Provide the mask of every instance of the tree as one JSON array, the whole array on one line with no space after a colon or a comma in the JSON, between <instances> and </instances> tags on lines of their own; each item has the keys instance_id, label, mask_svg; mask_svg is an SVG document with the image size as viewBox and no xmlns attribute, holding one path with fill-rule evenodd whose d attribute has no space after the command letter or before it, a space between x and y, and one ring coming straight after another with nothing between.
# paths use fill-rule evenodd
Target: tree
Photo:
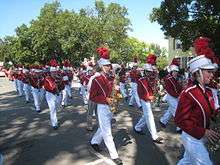
<instances>
[{"instance_id":1,"label":"tree","mask_svg":"<svg viewBox=\"0 0 220 165\"><path fill-rule=\"evenodd\" d=\"M60 4L56 0L54 3L48 4L46 3L42 9L41 10L40 15L37 19L32 21L31 23L30 30L29 28L31 35L32 33L32 42L31 42L33 50L34 56L36 57L36 61L43 63L50 60L51 58L55 58L59 60L63 59L62 58L63 52L61 48L61 44L59 42L57 33L58 29L58 15L63 12L60 8Z\"/></svg>"},{"instance_id":2,"label":"tree","mask_svg":"<svg viewBox=\"0 0 220 165\"><path fill-rule=\"evenodd\" d=\"M62 10L59 2L56 1L52 3L46 3L42 9L38 18L30 22L30 27L24 24L16 28L16 36L14 36L12 40L3 39L0 48L0 54L3 54L3 48L9 52L4 54L5 57L14 57L15 62L27 63L31 63L35 62L44 63L48 62L51 58L55 58L60 61L66 58L70 59L74 64L79 65L83 59L96 55L96 48L103 44L107 44L113 53L112 58L119 57L123 46L127 37L127 31L129 28L130 22L128 18L126 18L127 14L127 9L115 3L111 3L107 6L101 1L95 1L95 8L81 9L79 13L67 10ZM14 49L8 49L8 47L12 47Z\"/></svg>"},{"instance_id":3,"label":"tree","mask_svg":"<svg viewBox=\"0 0 220 165\"><path fill-rule=\"evenodd\" d=\"M5 52L4 51L4 43L2 39L0 39L0 61L4 61Z\"/></svg>"},{"instance_id":4,"label":"tree","mask_svg":"<svg viewBox=\"0 0 220 165\"><path fill-rule=\"evenodd\" d=\"M91 8L81 9L78 13L72 10L63 10L59 2L56 1L52 3L46 3L40 12L40 14L36 19L31 21L29 26L23 24L16 28L16 35L14 36L5 37L0 43L0 58L3 57L10 60L12 59L17 63L31 64L36 62L46 64L51 58L55 58L59 61L65 59L69 59L74 65L78 65L86 58L93 56L97 57L96 49L103 45L108 46L111 52L111 60L114 62L125 63L133 60L133 56L137 55L140 60L144 63L146 56L150 53L154 53L159 56L165 52L157 45L153 44L147 44L134 38L129 38L127 34L128 30L130 30L130 21L127 17L128 13L126 8L115 3L111 3L105 6L104 2L99 0L100 1L95 1L95 7Z\"/></svg>"},{"instance_id":5,"label":"tree","mask_svg":"<svg viewBox=\"0 0 220 165\"><path fill-rule=\"evenodd\" d=\"M164 69L168 64L169 63L167 57L163 55L163 56L158 57L157 60L157 64L158 70L164 70Z\"/></svg>"},{"instance_id":6,"label":"tree","mask_svg":"<svg viewBox=\"0 0 220 165\"><path fill-rule=\"evenodd\" d=\"M175 1L163 0L159 8L153 8L152 14L151 14L150 18L152 22L158 22L162 26L161 28L166 36L170 36L180 40L182 43L183 50L188 50L192 43L195 39L200 36L205 36L211 38L214 44L216 54L220 55L220 42L219 38L220 28L220 6L218 0L177 0Z\"/></svg>"},{"instance_id":7,"label":"tree","mask_svg":"<svg viewBox=\"0 0 220 165\"><path fill-rule=\"evenodd\" d=\"M3 39L5 40L1 40L0 47L0 55L2 59L7 62L7 61L11 61L15 63L17 61L16 58L17 48L15 47L19 44L18 43L17 37L7 36Z\"/></svg>"}]
</instances>

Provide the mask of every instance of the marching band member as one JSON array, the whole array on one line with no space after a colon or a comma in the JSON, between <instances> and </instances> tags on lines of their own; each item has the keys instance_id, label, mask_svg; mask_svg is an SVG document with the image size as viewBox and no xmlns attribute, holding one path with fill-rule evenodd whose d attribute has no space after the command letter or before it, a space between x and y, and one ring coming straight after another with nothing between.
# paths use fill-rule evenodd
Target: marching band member
<instances>
[{"instance_id":1,"label":"marching band member","mask_svg":"<svg viewBox=\"0 0 220 165\"><path fill-rule=\"evenodd\" d=\"M123 98L125 98L126 103L128 100L128 95L125 87L126 83L126 78L127 80L126 74L126 70L124 65L122 63L121 68L119 74L119 81L120 93L122 94Z\"/></svg>"},{"instance_id":2,"label":"marching band member","mask_svg":"<svg viewBox=\"0 0 220 165\"><path fill-rule=\"evenodd\" d=\"M218 92L220 87L219 85L219 81L218 77L219 79L218 70L218 65L220 61L216 58L218 57L214 57L213 63L216 69L215 71L213 80L207 85L211 90L213 95L215 106L216 109L220 109L219 99L218 96Z\"/></svg>"},{"instance_id":3,"label":"marching band member","mask_svg":"<svg viewBox=\"0 0 220 165\"><path fill-rule=\"evenodd\" d=\"M155 54L151 54L151 52L147 57L146 62L152 66L153 71L148 72L148 76L147 77L149 85L150 86L152 90L154 95L157 94L158 94L159 90L159 86L158 88L159 82L159 72L156 66L156 64L157 56Z\"/></svg>"},{"instance_id":4,"label":"marching band member","mask_svg":"<svg viewBox=\"0 0 220 165\"><path fill-rule=\"evenodd\" d=\"M35 108L36 112L40 113L41 111L41 103L43 99L44 95L44 89L42 88L43 84L44 78L43 74L42 69L39 65L34 65L36 66L32 66L30 80L31 88L34 101Z\"/></svg>"},{"instance_id":5,"label":"marching band member","mask_svg":"<svg viewBox=\"0 0 220 165\"><path fill-rule=\"evenodd\" d=\"M13 78L16 91L18 94L18 78L17 80L18 76L18 65L16 64L15 63L14 68L12 72L12 76Z\"/></svg>"},{"instance_id":6,"label":"marching band member","mask_svg":"<svg viewBox=\"0 0 220 165\"><path fill-rule=\"evenodd\" d=\"M63 108L64 107L68 105L68 97L71 98L72 98L71 86L73 78L73 74L71 70L70 69L71 65L69 61L67 60L66 59L63 63L63 77L65 85L65 87L62 92L62 100L61 104Z\"/></svg>"},{"instance_id":7,"label":"marching band member","mask_svg":"<svg viewBox=\"0 0 220 165\"><path fill-rule=\"evenodd\" d=\"M29 78L30 80L30 74L28 69L27 68L23 68L23 72L24 76L23 80L22 80L24 85L23 88L25 96L26 103L29 103L30 101L31 89L30 82Z\"/></svg>"},{"instance_id":8,"label":"marching band member","mask_svg":"<svg viewBox=\"0 0 220 165\"><path fill-rule=\"evenodd\" d=\"M23 90L23 81L22 83L23 76L22 69L23 71L23 67L20 63L18 66L18 69L17 80L18 90L19 96L23 96L24 91Z\"/></svg>"},{"instance_id":9,"label":"marching band member","mask_svg":"<svg viewBox=\"0 0 220 165\"><path fill-rule=\"evenodd\" d=\"M159 122L162 127L165 128L168 122L172 116L174 117L175 115L178 102L178 98L182 90L182 88L181 83L177 80L178 72L179 72L178 61L175 59L174 58L170 66L169 67L169 71L170 71L168 75L164 78L164 82L166 93L167 91L166 101L167 101L169 106L168 108L160 119L160 121ZM181 131L178 127L177 130L177 132L179 132Z\"/></svg>"},{"instance_id":10,"label":"marching band member","mask_svg":"<svg viewBox=\"0 0 220 165\"><path fill-rule=\"evenodd\" d=\"M211 118L215 115L216 112L214 104L213 96L211 90L206 87L210 82L213 77L213 72L215 67L210 60L203 55L201 55L196 57L189 61L189 69L192 74L195 80L192 85L187 87L181 94L175 117L175 124L183 130L181 137L185 150L184 156L178 163L178 165L192 164L193 165L212 165L208 152L204 144L205 140L206 139L212 143L216 142L220 138L220 134L209 128Z\"/></svg>"},{"instance_id":11,"label":"marching band member","mask_svg":"<svg viewBox=\"0 0 220 165\"><path fill-rule=\"evenodd\" d=\"M211 89L213 95L215 106L216 109L220 109L219 100L218 95L219 85L217 81L215 80L214 82L213 80L210 82L211 83L206 86ZM217 76L216 78L214 73L214 78L212 79L217 79ZM217 69L217 68L215 65L216 69L215 72Z\"/></svg>"},{"instance_id":12,"label":"marching band member","mask_svg":"<svg viewBox=\"0 0 220 165\"><path fill-rule=\"evenodd\" d=\"M131 71L130 70L131 85L131 89L132 95L129 102L129 106L133 106L134 101L135 101L139 109L141 109L141 107L140 98L138 97L137 88L137 81L140 77L140 72L137 70L138 66L137 62L137 58L135 56L134 60L133 67Z\"/></svg>"},{"instance_id":13,"label":"marching band member","mask_svg":"<svg viewBox=\"0 0 220 165\"><path fill-rule=\"evenodd\" d=\"M152 65L148 63L147 62L144 66L144 70L143 77L138 79L137 84L137 91L140 98L143 114L142 116L136 125L135 124L134 130L135 132L140 134L144 134L142 128L146 125L152 137L154 143L159 143L159 144L163 143L163 138L159 137L157 134L154 118L152 111L151 104L152 100L153 102L155 98L154 99L153 91L152 87L149 82L149 76L153 70Z\"/></svg>"},{"instance_id":14,"label":"marching band member","mask_svg":"<svg viewBox=\"0 0 220 165\"><path fill-rule=\"evenodd\" d=\"M57 111L61 103L62 95L61 97L61 92L65 87L65 86L61 72L58 71L58 66L59 66L55 59L52 59L50 62L50 74L49 74L45 77L43 86L46 91L46 100L48 104L50 111L50 118L51 124L54 130L58 129L59 126L57 118Z\"/></svg>"},{"instance_id":15,"label":"marching band member","mask_svg":"<svg viewBox=\"0 0 220 165\"><path fill-rule=\"evenodd\" d=\"M80 83L81 85L80 90L81 96L82 94L84 104L87 105L88 103L87 94L86 89L84 85L85 78L86 76L86 71L87 73L86 69L87 67L83 64L82 66L81 64L82 70L79 74Z\"/></svg>"},{"instance_id":16,"label":"marching band member","mask_svg":"<svg viewBox=\"0 0 220 165\"><path fill-rule=\"evenodd\" d=\"M14 69L13 71L14 67L13 69L13 64L10 60L8 63L8 67L10 68L6 69L6 71L8 76L7 76L10 82L11 80L13 83L14 79L13 75Z\"/></svg>"},{"instance_id":17,"label":"marching band member","mask_svg":"<svg viewBox=\"0 0 220 165\"><path fill-rule=\"evenodd\" d=\"M102 72L101 70L100 76L95 77L92 82L89 96L92 101L96 103L97 103L97 112L99 124L99 128L98 129L94 135L90 143L94 150L98 152L100 152L100 150L99 146L103 140L109 152L111 159L118 165L122 165L122 161L119 157L114 143L111 128L111 120L113 116L113 114L111 111L110 106L112 102L112 100L111 96L113 84L113 80L108 73L110 72L111 68L111 64L109 58L109 51L106 47L102 47L97 49L97 51L101 57L98 63L101 68Z\"/></svg>"},{"instance_id":18,"label":"marching band member","mask_svg":"<svg viewBox=\"0 0 220 165\"><path fill-rule=\"evenodd\" d=\"M218 64L220 63L219 56L218 58L210 46L211 40L209 38L205 37L199 37L194 41L193 45L195 49L195 53L198 55L204 55L211 60L216 69L215 71L216 71L213 78L209 84L206 86L211 89L213 95L215 106L216 109L220 109L218 94L219 84L218 79L219 75L218 68Z\"/></svg>"},{"instance_id":19,"label":"marching band member","mask_svg":"<svg viewBox=\"0 0 220 165\"><path fill-rule=\"evenodd\" d=\"M67 68L67 74L69 82L69 83L67 87L67 92L70 99L72 99L72 83L74 75L75 74L73 68L73 64L72 66L70 62L69 61L69 66Z\"/></svg>"},{"instance_id":20,"label":"marching band member","mask_svg":"<svg viewBox=\"0 0 220 165\"><path fill-rule=\"evenodd\" d=\"M87 116L87 130L89 131L93 131L93 116L97 115L96 114L97 108L97 104L91 100L90 99L90 95L89 97L91 86L93 79L99 76L100 76L100 69L97 64L95 65L94 65L93 69L92 73L93 71L92 75L89 79L87 86L87 91L88 97L87 95L88 101Z\"/></svg>"},{"instance_id":21,"label":"marching band member","mask_svg":"<svg viewBox=\"0 0 220 165\"><path fill-rule=\"evenodd\" d=\"M94 73L93 72L93 68L92 63L86 63L88 64L86 68L86 72L84 76L83 77L82 83L83 89L83 96L84 104L87 105L88 103L88 98L89 100L88 95L88 83L91 77Z\"/></svg>"}]
</instances>

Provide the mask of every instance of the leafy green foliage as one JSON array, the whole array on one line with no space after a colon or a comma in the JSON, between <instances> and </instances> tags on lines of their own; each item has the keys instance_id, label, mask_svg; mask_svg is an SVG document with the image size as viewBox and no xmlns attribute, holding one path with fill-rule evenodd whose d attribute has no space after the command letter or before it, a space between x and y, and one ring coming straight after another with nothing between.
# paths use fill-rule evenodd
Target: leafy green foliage
<instances>
[{"instance_id":1,"label":"leafy green foliage","mask_svg":"<svg viewBox=\"0 0 220 165\"><path fill-rule=\"evenodd\" d=\"M76 65L79 65L83 59L93 56L97 57L96 48L102 45L105 45L109 47L111 52L111 58L113 62L124 63L133 60L133 55L138 55L139 59L144 63L147 54L153 52L159 56L162 51L158 45L152 44L149 45L134 38L128 38L127 31L130 30L130 21L127 17L128 13L126 8L115 3L111 3L106 6L103 1L95 1L95 7L93 8L82 9L77 13L73 11L65 10L61 9L60 3L56 1L52 3L46 3L40 12L40 14L36 19L31 21L29 26L24 24L16 28L16 36L5 37L0 43L0 58L6 61L11 61L24 64L41 63L45 64L52 58L56 58L59 62L64 59L68 59Z\"/></svg>"},{"instance_id":2,"label":"leafy green foliage","mask_svg":"<svg viewBox=\"0 0 220 165\"><path fill-rule=\"evenodd\" d=\"M163 0L159 8L154 8L150 17L152 22L158 22L162 26L161 28L166 36L170 36L181 40L182 44L184 50L187 50L191 46L194 39L200 36L205 36L211 38L214 44L215 51L219 56L220 52L220 43L219 39L220 27L220 6L218 0L177 0L175 1Z\"/></svg>"}]
</instances>

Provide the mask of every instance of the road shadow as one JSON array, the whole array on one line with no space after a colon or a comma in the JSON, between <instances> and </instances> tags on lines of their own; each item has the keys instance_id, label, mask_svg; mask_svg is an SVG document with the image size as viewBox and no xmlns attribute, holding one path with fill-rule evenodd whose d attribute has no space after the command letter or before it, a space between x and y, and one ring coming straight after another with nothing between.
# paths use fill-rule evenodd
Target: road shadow
<instances>
[{"instance_id":1,"label":"road shadow","mask_svg":"<svg viewBox=\"0 0 220 165\"><path fill-rule=\"evenodd\" d=\"M98 159L89 150L87 142L90 135L86 130L85 120L86 122L86 112L82 106L82 102L80 98L76 96L77 91L74 91L74 97L72 101L72 105L58 111L57 115L60 123L60 128L57 130L53 130L50 125L49 114L46 101L43 104L43 111L40 113L36 113L32 104L24 104L24 98L16 96L16 92L10 92L2 93L0 100L1 105L0 114L0 151L4 154L5 165L22 165L56 164L59 162L66 164L79 164L92 161Z\"/></svg>"},{"instance_id":2,"label":"road shadow","mask_svg":"<svg viewBox=\"0 0 220 165\"><path fill-rule=\"evenodd\" d=\"M144 132L146 132L146 135L140 135L135 133L132 127L132 129L130 132L133 137L134 138L137 145L137 149L135 160L135 165L158 165L158 161L160 165L167 165L169 164L165 156L165 153L157 147L158 146L153 143L151 136L146 128L145 127ZM133 128L135 126L142 114L140 113L131 113L131 111L129 111L132 119ZM135 111L139 111L141 110L137 110ZM146 154L143 154L144 153Z\"/></svg>"}]
</instances>

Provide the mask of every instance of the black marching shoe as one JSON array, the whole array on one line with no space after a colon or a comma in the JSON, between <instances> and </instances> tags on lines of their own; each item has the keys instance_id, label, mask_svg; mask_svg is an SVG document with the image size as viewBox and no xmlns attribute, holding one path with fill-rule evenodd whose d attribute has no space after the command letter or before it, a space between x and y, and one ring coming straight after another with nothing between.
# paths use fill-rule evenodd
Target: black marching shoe
<instances>
[{"instance_id":1,"label":"black marching shoe","mask_svg":"<svg viewBox=\"0 0 220 165\"><path fill-rule=\"evenodd\" d=\"M166 125L160 121L159 122L159 123L162 128L166 128Z\"/></svg>"},{"instance_id":2,"label":"black marching shoe","mask_svg":"<svg viewBox=\"0 0 220 165\"><path fill-rule=\"evenodd\" d=\"M176 130L177 135L178 134L182 134L182 130L180 129L178 130Z\"/></svg>"},{"instance_id":3,"label":"black marching shoe","mask_svg":"<svg viewBox=\"0 0 220 165\"><path fill-rule=\"evenodd\" d=\"M100 153L101 151L101 149L100 149L98 144L92 144L90 143L91 146L95 151Z\"/></svg>"},{"instance_id":4,"label":"black marching shoe","mask_svg":"<svg viewBox=\"0 0 220 165\"><path fill-rule=\"evenodd\" d=\"M53 126L53 129L56 130L58 129L58 126Z\"/></svg>"},{"instance_id":5,"label":"black marching shoe","mask_svg":"<svg viewBox=\"0 0 220 165\"><path fill-rule=\"evenodd\" d=\"M38 113L39 113L42 111L40 110L35 111Z\"/></svg>"},{"instance_id":6,"label":"black marching shoe","mask_svg":"<svg viewBox=\"0 0 220 165\"><path fill-rule=\"evenodd\" d=\"M93 131L93 127L87 126L86 130L89 131Z\"/></svg>"},{"instance_id":7,"label":"black marching shoe","mask_svg":"<svg viewBox=\"0 0 220 165\"><path fill-rule=\"evenodd\" d=\"M156 138L158 139L153 140L153 142L159 144L163 144L163 138L161 137Z\"/></svg>"},{"instance_id":8,"label":"black marching shoe","mask_svg":"<svg viewBox=\"0 0 220 165\"><path fill-rule=\"evenodd\" d=\"M119 158L115 158L117 159L112 159L113 162L117 165L123 165L122 160Z\"/></svg>"}]
</instances>

